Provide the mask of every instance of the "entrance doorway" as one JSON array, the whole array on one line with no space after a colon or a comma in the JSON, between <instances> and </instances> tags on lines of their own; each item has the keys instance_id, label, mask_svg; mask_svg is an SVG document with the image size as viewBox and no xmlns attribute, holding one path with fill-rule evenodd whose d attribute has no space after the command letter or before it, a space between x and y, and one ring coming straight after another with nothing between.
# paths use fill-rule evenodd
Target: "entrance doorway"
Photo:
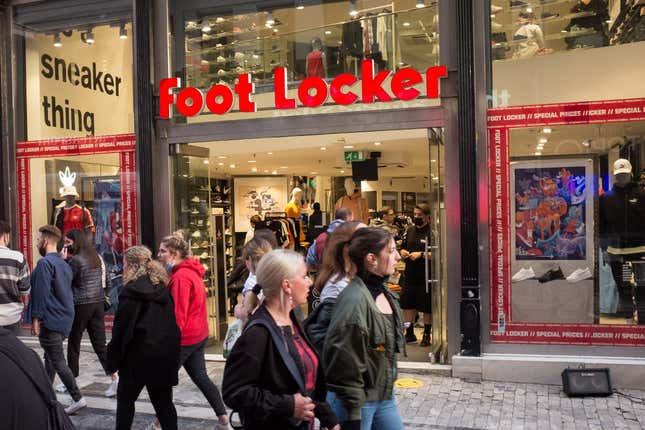
<instances>
[{"instance_id":1,"label":"entrance doorway","mask_svg":"<svg viewBox=\"0 0 645 430\"><path fill-rule=\"evenodd\" d=\"M422 203L430 205L432 239L427 245L432 257L428 261L428 293L432 298L432 339L430 345L408 344L408 361L428 361L435 356L438 362L447 348L445 324L446 305L444 206L443 132L441 128L354 133L342 133L193 143L172 158L173 191L173 228L185 229L195 256L201 258L206 270L213 352L220 352L227 324L231 322L233 306L241 301L241 289L247 274L240 275L240 256L254 215L259 216L264 226L278 232L275 223L284 223L284 234L277 238L281 246L294 249L306 256L310 243L334 221L335 210L344 204L348 192L361 199L359 204L352 207L354 218L372 226L381 226L384 221L382 215L389 210L396 215L393 223L398 248L402 245L407 230L413 227L414 207ZM400 295L405 290L405 261L401 260L398 268L401 276L391 278L389 287ZM294 187L298 189L295 214L291 205ZM323 215L311 218L314 206L319 207ZM422 325L416 328L420 342L423 330ZM353 180L355 186L348 191L346 185ZM305 314L316 304L315 296Z\"/></svg>"}]
</instances>

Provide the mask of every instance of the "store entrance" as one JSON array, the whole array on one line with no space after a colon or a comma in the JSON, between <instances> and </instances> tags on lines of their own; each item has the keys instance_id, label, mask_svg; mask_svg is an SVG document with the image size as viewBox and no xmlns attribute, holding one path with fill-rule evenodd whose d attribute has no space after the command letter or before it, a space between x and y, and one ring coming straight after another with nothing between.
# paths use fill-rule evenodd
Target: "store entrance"
<instances>
[{"instance_id":1,"label":"store entrance","mask_svg":"<svg viewBox=\"0 0 645 430\"><path fill-rule=\"evenodd\" d=\"M241 291L248 276L241 254L245 244L259 229L269 230L275 237L279 247L293 249L305 256L317 237L332 225L338 208L350 208L353 219L366 225L387 229L394 234L399 251L405 246L415 246L428 257L420 267L420 278L412 275L409 266L412 260L400 260L397 274L390 279L389 287L399 295L407 295L408 315L412 310L411 325L418 340L408 343L406 360L419 361L440 360L446 348L445 322L446 318L444 227L443 136L441 128L357 133L347 133L195 143L179 149L172 159L174 229L184 229L194 255L201 260L206 272L213 352L221 352L227 326L232 322L235 305L242 302ZM427 211L426 223L421 227L414 225L415 208ZM303 311L306 316L319 302L319 291L312 292L310 303ZM310 269L314 277L320 275L320 265L311 264ZM408 236L417 238L417 244L407 244ZM424 330L428 332L428 342L423 342ZM413 289L417 292L410 295L408 289ZM430 233L417 234L416 230Z\"/></svg>"}]
</instances>

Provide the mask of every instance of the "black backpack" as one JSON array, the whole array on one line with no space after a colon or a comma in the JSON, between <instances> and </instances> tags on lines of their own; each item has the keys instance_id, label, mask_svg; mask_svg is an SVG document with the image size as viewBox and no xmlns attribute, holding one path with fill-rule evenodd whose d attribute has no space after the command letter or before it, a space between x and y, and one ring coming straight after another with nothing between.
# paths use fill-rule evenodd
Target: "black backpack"
<instances>
[{"instance_id":1,"label":"black backpack","mask_svg":"<svg viewBox=\"0 0 645 430\"><path fill-rule=\"evenodd\" d=\"M63 406L57 400L51 386L48 383L46 388L37 382L29 373L22 364L18 357L11 351L0 345L0 353L3 354L16 365L31 382L48 406L48 430L75 430L75 426L65 411ZM44 368L40 366L42 372L45 378L44 380L49 380L45 372ZM34 354L36 353L32 350Z\"/></svg>"}]
</instances>

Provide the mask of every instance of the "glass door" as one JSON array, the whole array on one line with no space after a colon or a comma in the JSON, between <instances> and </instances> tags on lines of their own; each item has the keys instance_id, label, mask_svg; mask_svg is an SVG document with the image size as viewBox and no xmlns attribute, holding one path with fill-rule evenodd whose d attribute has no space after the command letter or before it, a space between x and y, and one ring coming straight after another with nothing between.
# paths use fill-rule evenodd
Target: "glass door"
<instances>
[{"instance_id":1,"label":"glass door","mask_svg":"<svg viewBox=\"0 0 645 430\"><path fill-rule=\"evenodd\" d=\"M444 147L443 128L432 128L428 130L429 146L429 202L431 209L431 216L432 234L428 245L433 257L429 261L430 266L428 281L432 297L432 331L430 359L433 362L446 363L447 345L446 318L447 308L447 286L445 269L446 265L446 253L444 248L445 238L444 176Z\"/></svg>"}]
</instances>

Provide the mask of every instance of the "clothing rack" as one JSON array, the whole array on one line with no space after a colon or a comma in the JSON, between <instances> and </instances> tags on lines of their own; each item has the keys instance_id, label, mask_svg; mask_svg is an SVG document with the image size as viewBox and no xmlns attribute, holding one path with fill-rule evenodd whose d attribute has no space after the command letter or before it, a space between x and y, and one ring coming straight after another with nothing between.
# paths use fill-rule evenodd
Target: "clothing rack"
<instances>
[{"instance_id":1,"label":"clothing rack","mask_svg":"<svg viewBox=\"0 0 645 430\"><path fill-rule=\"evenodd\" d=\"M287 218L286 212L268 212L266 213L265 214L265 220L269 220L279 218Z\"/></svg>"}]
</instances>

